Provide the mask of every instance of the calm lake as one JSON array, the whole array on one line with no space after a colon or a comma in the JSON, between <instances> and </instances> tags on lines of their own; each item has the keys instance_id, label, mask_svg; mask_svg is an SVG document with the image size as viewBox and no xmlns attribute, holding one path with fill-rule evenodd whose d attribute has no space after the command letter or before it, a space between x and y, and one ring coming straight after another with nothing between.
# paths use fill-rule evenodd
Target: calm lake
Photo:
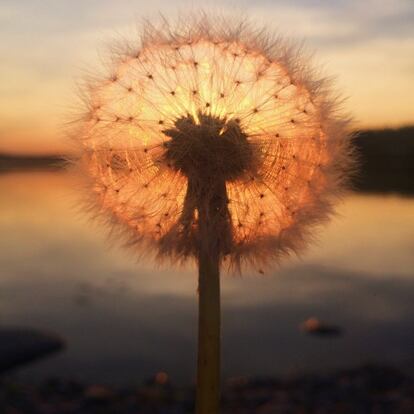
<instances>
[{"instance_id":1,"label":"calm lake","mask_svg":"<svg viewBox=\"0 0 414 414\"><path fill-rule=\"evenodd\" d=\"M155 268L151 262L139 261L130 253L108 245L103 232L77 212L75 184L62 172L25 172L0 175L0 325L33 327L56 332L67 340L67 350L20 370L19 375L32 380L54 375L84 380L114 383L139 382L159 371L166 371L174 382L187 383L193 380L195 371L197 306L195 269L174 270ZM414 197L354 194L347 197L339 207L338 216L330 225L319 232L319 243L311 248L302 257L283 262L281 267L263 275L249 273L222 277L223 329L223 377L240 376L294 375L306 372L319 372L371 362L414 367ZM309 317L316 317L327 323L341 326L343 336L328 338L308 336L298 326Z\"/></svg>"}]
</instances>

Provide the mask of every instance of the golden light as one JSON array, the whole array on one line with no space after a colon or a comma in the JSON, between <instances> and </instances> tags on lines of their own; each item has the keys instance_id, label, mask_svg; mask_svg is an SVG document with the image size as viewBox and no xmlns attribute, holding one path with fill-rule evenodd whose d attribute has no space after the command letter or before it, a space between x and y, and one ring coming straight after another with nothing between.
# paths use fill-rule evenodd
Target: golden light
<instances>
[{"instance_id":1,"label":"golden light","mask_svg":"<svg viewBox=\"0 0 414 414\"><path fill-rule=\"evenodd\" d=\"M187 190L187 177L164 158L166 149L172 139L164 132L176 128L177 119L190 116L195 125L200 123L200 116L204 115L222 122L219 137L234 123L246 134L249 146L259 154L254 164L226 183L232 242L223 256L239 264L241 259L262 263L283 253L302 248L310 225L326 217L331 208L330 198L336 195L347 161L346 121L336 118L333 105L323 81L312 79L310 72L304 70L295 51L280 40L273 44L257 36L232 36L223 29L195 30L187 27L181 35L170 35L153 27L146 32L142 45L113 50L113 67L109 76L89 85L90 106L81 133L85 166L94 183L98 204L129 232L129 241L138 247L156 247L156 252L180 259L195 255L197 219L193 210L193 229L183 230L183 206Z\"/></svg>"}]
</instances>

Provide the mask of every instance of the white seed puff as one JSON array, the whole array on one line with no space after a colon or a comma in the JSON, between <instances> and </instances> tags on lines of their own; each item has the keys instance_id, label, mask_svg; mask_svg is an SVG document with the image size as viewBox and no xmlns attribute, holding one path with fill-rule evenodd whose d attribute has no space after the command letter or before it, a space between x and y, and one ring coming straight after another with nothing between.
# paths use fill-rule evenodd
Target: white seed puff
<instances>
[{"instance_id":1,"label":"white seed puff","mask_svg":"<svg viewBox=\"0 0 414 414\"><path fill-rule=\"evenodd\" d=\"M213 242L224 264L239 266L245 262L260 267L303 248L317 225L331 216L333 203L342 192L353 164L348 120L338 109L338 100L330 91L330 83L312 71L301 49L248 23L200 14L172 22L163 19L157 24L145 23L141 38L124 46L110 49L112 65L110 75L86 84L87 108L74 136L80 155L74 162L88 182L91 205L139 252L148 252L177 261L197 258L202 236L199 224L202 217L216 221L210 228L215 234Z\"/></svg>"}]
</instances>

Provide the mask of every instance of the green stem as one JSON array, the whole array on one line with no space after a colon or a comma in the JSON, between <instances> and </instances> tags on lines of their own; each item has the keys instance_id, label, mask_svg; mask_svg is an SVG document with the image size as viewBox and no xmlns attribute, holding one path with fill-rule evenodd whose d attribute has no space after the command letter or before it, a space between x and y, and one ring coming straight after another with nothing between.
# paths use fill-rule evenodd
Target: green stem
<instances>
[{"instance_id":1,"label":"green stem","mask_svg":"<svg viewBox=\"0 0 414 414\"><path fill-rule=\"evenodd\" d=\"M218 254L210 255L207 249L202 249L199 258L199 309L198 332L198 366L197 377L196 414L219 414L220 387L220 290L219 267L219 258Z\"/></svg>"},{"instance_id":2,"label":"green stem","mask_svg":"<svg viewBox=\"0 0 414 414\"><path fill-rule=\"evenodd\" d=\"M204 197L199 197L198 210L199 244L198 264L199 268L199 289L198 361L196 406L196 414L218 414L220 398L220 334L220 267L221 259L231 239L228 203L225 181L211 180L201 193Z\"/></svg>"},{"instance_id":3,"label":"green stem","mask_svg":"<svg viewBox=\"0 0 414 414\"><path fill-rule=\"evenodd\" d=\"M188 186L181 220L184 226L188 226L189 221L196 221L198 225L195 243L198 251L197 255L199 272L198 290L199 296L198 341L197 383L196 398L196 414L218 414L220 397L220 274L220 266L221 260L228 250L231 240L231 227L225 181L206 176L202 179L198 178L188 179Z\"/></svg>"}]
</instances>

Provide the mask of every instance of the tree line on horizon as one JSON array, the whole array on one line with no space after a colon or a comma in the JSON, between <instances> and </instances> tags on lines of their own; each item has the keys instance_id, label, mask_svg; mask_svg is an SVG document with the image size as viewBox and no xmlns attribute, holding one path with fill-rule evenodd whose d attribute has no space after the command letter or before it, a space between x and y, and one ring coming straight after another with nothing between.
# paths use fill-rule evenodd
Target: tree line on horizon
<instances>
[{"instance_id":1,"label":"tree line on horizon","mask_svg":"<svg viewBox=\"0 0 414 414\"><path fill-rule=\"evenodd\" d=\"M355 149L358 155L359 167L354 179L353 186L355 190L367 192L394 192L414 194L414 126L405 126L407 127L395 128L373 129L356 131L354 139ZM65 163L65 158L64 154L48 155L13 155L0 152L0 172L5 172L19 170L48 169L61 169Z\"/></svg>"}]
</instances>

